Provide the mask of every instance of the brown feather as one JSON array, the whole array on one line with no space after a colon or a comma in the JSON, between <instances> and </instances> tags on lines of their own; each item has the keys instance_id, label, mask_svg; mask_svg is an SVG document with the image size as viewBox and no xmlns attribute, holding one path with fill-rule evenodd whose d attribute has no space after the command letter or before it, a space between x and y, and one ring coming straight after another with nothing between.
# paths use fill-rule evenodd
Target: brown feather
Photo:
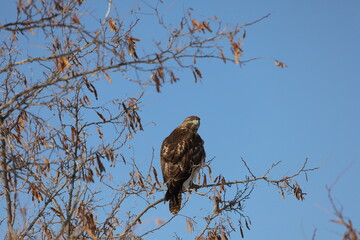
<instances>
[{"instance_id":1,"label":"brown feather","mask_svg":"<svg viewBox=\"0 0 360 240\"><path fill-rule=\"evenodd\" d=\"M169 209L171 213L175 215L176 214L180 211L182 198L182 192L179 192L176 196L174 193L170 199L169 204Z\"/></svg>"}]
</instances>

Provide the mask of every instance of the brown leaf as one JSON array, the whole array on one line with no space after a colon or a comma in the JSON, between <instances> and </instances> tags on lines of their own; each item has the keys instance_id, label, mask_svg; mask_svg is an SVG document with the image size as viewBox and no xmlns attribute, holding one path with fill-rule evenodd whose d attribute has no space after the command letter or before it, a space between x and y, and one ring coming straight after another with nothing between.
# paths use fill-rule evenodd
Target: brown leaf
<instances>
[{"instance_id":1,"label":"brown leaf","mask_svg":"<svg viewBox=\"0 0 360 240\"><path fill-rule=\"evenodd\" d=\"M193 30L197 30L201 29L201 25L198 21L194 20L192 20L193 28Z\"/></svg>"},{"instance_id":2,"label":"brown leaf","mask_svg":"<svg viewBox=\"0 0 360 240\"><path fill-rule=\"evenodd\" d=\"M163 67L161 65L157 70L156 74L161 78L163 83L164 83L165 78L164 71Z\"/></svg>"},{"instance_id":3,"label":"brown leaf","mask_svg":"<svg viewBox=\"0 0 360 240\"><path fill-rule=\"evenodd\" d=\"M83 98L87 105L91 105L91 103L88 97L85 95L84 98Z\"/></svg>"},{"instance_id":4,"label":"brown leaf","mask_svg":"<svg viewBox=\"0 0 360 240\"><path fill-rule=\"evenodd\" d=\"M43 158L44 162L44 165L43 170L48 171L50 170L50 163L48 159L44 156Z\"/></svg>"},{"instance_id":5,"label":"brown leaf","mask_svg":"<svg viewBox=\"0 0 360 240\"><path fill-rule=\"evenodd\" d=\"M238 52L235 52L234 56L234 60L236 64L239 64L239 56Z\"/></svg>"},{"instance_id":6,"label":"brown leaf","mask_svg":"<svg viewBox=\"0 0 360 240\"><path fill-rule=\"evenodd\" d=\"M96 240L98 238L96 236L91 229L86 226L82 226L83 230L85 230L87 233L92 239L92 240Z\"/></svg>"},{"instance_id":7,"label":"brown leaf","mask_svg":"<svg viewBox=\"0 0 360 240\"><path fill-rule=\"evenodd\" d=\"M92 169L88 168L87 171L87 173L84 177L84 178L86 182L92 182L94 183L93 173Z\"/></svg>"},{"instance_id":8,"label":"brown leaf","mask_svg":"<svg viewBox=\"0 0 360 240\"><path fill-rule=\"evenodd\" d=\"M96 100L98 100L98 97L96 87L95 89L94 85L91 84L85 76L83 79L85 82L86 87L87 87L90 92L94 93Z\"/></svg>"},{"instance_id":9,"label":"brown leaf","mask_svg":"<svg viewBox=\"0 0 360 240\"><path fill-rule=\"evenodd\" d=\"M344 225L344 221L340 220L335 220L333 219L329 221L336 223L340 225Z\"/></svg>"},{"instance_id":10,"label":"brown leaf","mask_svg":"<svg viewBox=\"0 0 360 240\"><path fill-rule=\"evenodd\" d=\"M26 112L24 111L23 111L20 116L24 121L28 121L28 116Z\"/></svg>"},{"instance_id":11,"label":"brown leaf","mask_svg":"<svg viewBox=\"0 0 360 240\"><path fill-rule=\"evenodd\" d=\"M24 122L22 118L20 116L18 120L18 125L23 128L24 126Z\"/></svg>"},{"instance_id":12,"label":"brown leaf","mask_svg":"<svg viewBox=\"0 0 360 240\"><path fill-rule=\"evenodd\" d=\"M225 187L226 181L224 177L222 177L221 181L220 192L224 191L225 189Z\"/></svg>"},{"instance_id":13,"label":"brown leaf","mask_svg":"<svg viewBox=\"0 0 360 240\"><path fill-rule=\"evenodd\" d=\"M275 60L275 65L278 67L282 68L287 67L287 66L288 65L283 62L281 62L277 60Z\"/></svg>"},{"instance_id":14,"label":"brown leaf","mask_svg":"<svg viewBox=\"0 0 360 240\"><path fill-rule=\"evenodd\" d=\"M81 24L79 19L78 19L77 15L74 15L72 19L75 24L79 24L80 25Z\"/></svg>"},{"instance_id":15,"label":"brown leaf","mask_svg":"<svg viewBox=\"0 0 360 240\"><path fill-rule=\"evenodd\" d=\"M63 216L63 212L56 209L52 207L50 207L50 209L60 216Z\"/></svg>"},{"instance_id":16,"label":"brown leaf","mask_svg":"<svg viewBox=\"0 0 360 240\"><path fill-rule=\"evenodd\" d=\"M99 138L102 139L104 138L104 136L99 127L97 127L98 135L99 133Z\"/></svg>"},{"instance_id":17,"label":"brown leaf","mask_svg":"<svg viewBox=\"0 0 360 240\"><path fill-rule=\"evenodd\" d=\"M186 230L190 232L190 234L192 234L194 229L193 226L193 224L187 217L186 222Z\"/></svg>"},{"instance_id":18,"label":"brown leaf","mask_svg":"<svg viewBox=\"0 0 360 240\"><path fill-rule=\"evenodd\" d=\"M244 32L242 36L243 40L244 39L246 38L246 30L244 30Z\"/></svg>"},{"instance_id":19,"label":"brown leaf","mask_svg":"<svg viewBox=\"0 0 360 240\"><path fill-rule=\"evenodd\" d=\"M110 18L109 21L110 30L114 32L117 32L118 31L118 27L117 29L116 24L112 18Z\"/></svg>"},{"instance_id":20,"label":"brown leaf","mask_svg":"<svg viewBox=\"0 0 360 240\"><path fill-rule=\"evenodd\" d=\"M15 31L12 31L12 39L14 42L18 41L18 39L16 35Z\"/></svg>"},{"instance_id":21,"label":"brown leaf","mask_svg":"<svg viewBox=\"0 0 360 240\"><path fill-rule=\"evenodd\" d=\"M171 77L171 83L174 83L180 79L178 78L176 78L173 72L170 73Z\"/></svg>"},{"instance_id":22,"label":"brown leaf","mask_svg":"<svg viewBox=\"0 0 360 240\"><path fill-rule=\"evenodd\" d=\"M228 239L225 232L221 232L221 240L228 240Z\"/></svg>"},{"instance_id":23,"label":"brown leaf","mask_svg":"<svg viewBox=\"0 0 360 240\"><path fill-rule=\"evenodd\" d=\"M197 75L201 78L202 78L202 74L201 74L200 70L195 67L194 68L194 69Z\"/></svg>"},{"instance_id":24,"label":"brown leaf","mask_svg":"<svg viewBox=\"0 0 360 240\"><path fill-rule=\"evenodd\" d=\"M55 9L59 11L62 11L63 9L63 8L59 3L58 1L55 1Z\"/></svg>"},{"instance_id":25,"label":"brown leaf","mask_svg":"<svg viewBox=\"0 0 360 240\"><path fill-rule=\"evenodd\" d=\"M222 50L220 48L219 52L220 50L220 54L224 63L226 63L226 58Z\"/></svg>"},{"instance_id":26,"label":"brown leaf","mask_svg":"<svg viewBox=\"0 0 360 240\"><path fill-rule=\"evenodd\" d=\"M204 21L203 24L203 25L209 32L213 32L212 31L210 28L209 24Z\"/></svg>"},{"instance_id":27,"label":"brown leaf","mask_svg":"<svg viewBox=\"0 0 360 240\"><path fill-rule=\"evenodd\" d=\"M192 71L195 81L195 83L197 83L197 79L198 80L196 72L195 72L193 68Z\"/></svg>"},{"instance_id":28,"label":"brown leaf","mask_svg":"<svg viewBox=\"0 0 360 240\"><path fill-rule=\"evenodd\" d=\"M100 172L106 172L106 170L104 166L101 161L100 157L97 153L96 156L97 162Z\"/></svg>"},{"instance_id":29,"label":"brown leaf","mask_svg":"<svg viewBox=\"0 0 360 240\"><path fill-rule=\"evenodd\" d=\"M245 224L247 229L250 230L249 224L247 220L245 218Z\"/></svg>"},{"instance_id":30,"label":"brown leaf","mask_svg":"<svg viewBox=\"0 0 360 240\"><path fill-rule=\"evenodd\" d=\"M293 192L294 190L294 194L297 200L303 200L306 198L303 196L307 194L303 193L303 192L301 188L297 183L294 187Z\"/></svg>"},{"instance_id":31,"label":"brown leaf","mask_svg":"<svg viewBox=\"0 0 360 240\"><path fill-rule=\"evenodd\" d=\"M160 186L162 186L158 180L158 176L157 178L158 175L156 169L153 167L152 166L153 170L153 174L155 178L156 183Z\"/></svg>"},{"instance_id":32,"label":"brown leaf","mask_svg":"<svg viewBox=\"0 0 360 240\"><path fill-rule=\"evenodd\" d=\"M137 171L136 170L136 175L138 179L138 183L143 189L145 187L144 182L143 182L141 174Z\"/></svg>"},{"instance_id":33,"label":"brown leaf","mask_svg":"<svg viewBox=\"0 0 360 240\"><path fill-rule=\"evenodd\" d=\"M104 116L98 112L96 110L97 115L104 121L102 122L106 122L106 120Z\"/></svg>"},{"instance_id":34,"label":"brown leaf","mask_svg":"<svg viewBox=\"0 0 360 240\"><path fill-rule=\"evenodd\" d=\"M39 191L39 190L34 184L30 184L30 186L29 193L31 190L32 196L32 201L34 201L34 199L38 199L36 200L40 203L43 199L42 196Z\"/></svg>"},{"instance_id":35,"label":"brown leaf","mask_svg":"<svg viewBox=\"0 0 360 240\"><path fill-rule=\"evenodd\" d=\"M244 238L244 236L243 231L241 225L240 228L240 233L242 238Z\"/></svg>"},{"instance_id":36,"label":"brown leaf","mask_svg":"<svg viewBox=\"0 0 360 240\"><path fill-rule=\"evenodd\" d=\"M154 73L150 76L151 78L155 83L157 92L160 92L161 83L159 78L157 72Z\"/></svg>"},{"instance_id":37,"label":"brown leaf","mask_svg":"<svg viewBox=\"0 0 360 240\"><path fill-rule=\"evenodd\" d=\"M112 80L110 76L106 73L105 72L105 76L109 83L112 83Z\"/></svg>"},{"instance_id":38,"label":"brown leaf","mask_svg":"<svg viewBox=\"0 0 360 240\"><path fill-rule=\"evenodd\" d=\"M61 56L58 61L58 70L61 72L63 72L65 68L67 68L71 66L71 64L69 62L68 58L64 56Z\"/></svg>"},{"instance_id":39,"label":"brown leaf","mask_svg":"<svg viewBox=\"0 0 360 240\"><path fill-rule=\"evenodd\" d=\"M203 182L202 186L206 186L207 185L207 181L206 174L204 174L203 177Z\"/></svg>"},{"instance_id":40,"label":"brown leaf","mask_svg":"<svg viewBox=\"0 0 360 240\"><path fill-rule=\"evenodd\" d=\"M160 226L164 224L164 221L161 219L157 218L156 220L155 218L155 222L157 226Z\"/></svg>"},{"instance_id":41,"label":"brown leaf","mask_svg":"<svg viewBox=\"0 0 360 240\"><path fill-rule=\"evenodd\" d=\"M230 36L230 43L232 47L231 49L234 55L234 60L237 65L239 62L239 57L242 56L242 50L240 46L240 43L235 42L234 43L233 38L234 37Z\"/></svg>"},{"instance_id":42,"label":"brown leaf","mask_svg":"<svg viewBox=\"0 0 360 240\"><path fill-rule=\"evenodd\" d=\"M77 137L77 132L75 127L73 126L71 126L71 142L74 144Z\"/></svg>"},{"instance_id":43,"label":"brown leaf","mask_svg":"<svg viewBox=\"0 0 360 240\"><path fill-rule=\"evenodd\" d=\"M134 59L137 59L138 57L135 49L136 45L134 41L140 41L140 39L130 36L127 36L128 48L129 55Z\"/></svg>"},{"instance_id":44,"label":"brown leaf","mask_svg":"<svg viewBox=\"0 0 360 240\"><path fill-rule=\"evenodd\" d=\"M130 36L129 39L132 41L140 41L140 39Z\"/></svg>"}]
</instances>

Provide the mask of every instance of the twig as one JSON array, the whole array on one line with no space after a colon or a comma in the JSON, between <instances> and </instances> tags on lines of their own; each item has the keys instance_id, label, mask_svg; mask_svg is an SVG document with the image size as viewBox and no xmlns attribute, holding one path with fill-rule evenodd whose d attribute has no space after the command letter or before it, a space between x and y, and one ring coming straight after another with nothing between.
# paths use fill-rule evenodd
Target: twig
<instances>
[{"instance_id":1,"label":"twig","mask_svg":"<svg viewBox=\"0 0 360 240\"><path fill-rule=\"evenodd\" d=\"M139 213L135 219L127 226L124 232L120 235L120 239L125 238L126 238L126 235L130 232L133 227L148 210L154 207L158 204L164 201L165 199L166 198L162 198L158 200L147 206L143 211Z\"/></svg>"}]
</instances>

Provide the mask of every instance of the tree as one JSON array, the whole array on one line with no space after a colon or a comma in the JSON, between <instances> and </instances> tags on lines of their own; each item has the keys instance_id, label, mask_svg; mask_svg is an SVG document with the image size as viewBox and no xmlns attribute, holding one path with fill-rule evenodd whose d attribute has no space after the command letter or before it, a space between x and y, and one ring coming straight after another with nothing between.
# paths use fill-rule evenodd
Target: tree
<instances>
[{"instance_id":1,"label":"tree","mask_svg":"<svg viewBox=\"0 0 360 240\"><path fill-rule=\"evenodd\" d=\"M169 24L161 14L162 2L144 5L157 26L168 37L154 40L153 45L147 35L134 35L138 22L143 16L138 6L130 10L127 17L121 18L117 7L109 0L102 16L88 8L87 4L80 0L30 1L18 0L15 18L0 26L4 39L0 50L1 60L0 66L2 98L0 108L1 160L1 188L2 210L1 228L6 230L6 239L141 239L151 233L166 228L167 224L179 215L170 218L153 229L138 234L133 231L135 225L141 224L141 218L163 201L164 188L159 172L153 167L154 153L146 170L138 166L136 159L123 155L122 150L138 131L143 130L140 112L144 88L153 87L160 92L164 84L175 83L179 80L176 71L187 70L192 74L196 83L202 79L202 73L195 62L211 59L240 65L258 58L242 60L242 41L246 36L245 29L268 17L267 15L253 22L238 26L226 25L216 17L206 18L195 17L190 8L175 24ZM294 178L313 169L306 168L307 159L297 173L278 179L269 179L268 174L276 164L260 177L255 176L243 159L248 175L244 180L227 181L227 176L212 176L211 159L206 162L199 178L200 187L191 191L213 202L214 206L198 225L203 226L194 237L201 239L225 239L240 226L241 236L243 227L249 228L250 218L243 212L243 203L250 197L254 182L263 180L275 186L284 195L291 191L297 199L304 199L304 194ZM106 96L106 90L101 87L105 80L110 83L121 74L125 88L131 83L138 86L138 92L130 96L130 92L120 96ZM126 217L118 213L135 199L141 199L147 204L141 211L128 209ZM120 183L113 181L107 171L112 168L121 168L128 173ZM193 218L185 216L187 229L192 232L196 223ZM139 53L137 44L146 41L150 49ZM112 192L111 198L99 197L104 190ZM273 59L277 67L285 67L285 63ZM228 189L233 185L237 187L235 191Z\"/></svg>"}]
</instances>

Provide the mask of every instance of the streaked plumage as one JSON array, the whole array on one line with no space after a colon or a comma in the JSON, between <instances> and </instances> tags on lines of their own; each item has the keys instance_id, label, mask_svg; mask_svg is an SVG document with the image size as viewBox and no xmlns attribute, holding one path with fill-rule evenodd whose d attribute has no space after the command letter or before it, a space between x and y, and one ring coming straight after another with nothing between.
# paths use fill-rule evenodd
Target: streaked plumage
<instances>
[{"instance_id":1,"label":"streaked plumage","mask_svg":"<svg viewBox=\"0 0 360 240\"><path fill-rule=\"evenodd\" d=\"M162 171L164 179L164 183L167 185L168 189L165 195L166 202L169 200L169 208L171 213L177 214L181 208L182 192L187 189L196 175L201 165L205 160L204 142L197 132L200 125L200 118L195 116L191 116L186 118L180 126L179 126L163 141L160 154Z\"/></svg>"}]
</instances>

